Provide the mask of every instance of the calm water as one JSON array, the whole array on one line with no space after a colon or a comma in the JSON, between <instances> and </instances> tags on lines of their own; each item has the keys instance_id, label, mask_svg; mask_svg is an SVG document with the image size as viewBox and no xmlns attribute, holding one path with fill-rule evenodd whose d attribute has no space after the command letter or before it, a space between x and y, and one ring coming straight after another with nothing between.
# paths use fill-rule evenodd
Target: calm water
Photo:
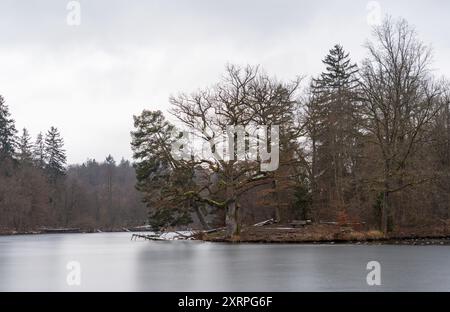
<instances>
[{"instance_id":1,"label":"calm water","mask_svg":"<svg viewBox=\"0 0 450 312\"><path fill-rule=\"evenodd\" d=\"M164 242L130 241L131 233L103 233L99 234L74 234L0 237L0 291L395 291L450 291L450 247L430 246L423 247L407 246L351 246L259 245L233 245L196 242ZM383 285L375 288L366 285L366 264L374 260L381 263L381 277ZM66 280L69 271L65 266L72 261L78 261L81 266L81 286L68 286Z\"/></svg>"}]
</instances>

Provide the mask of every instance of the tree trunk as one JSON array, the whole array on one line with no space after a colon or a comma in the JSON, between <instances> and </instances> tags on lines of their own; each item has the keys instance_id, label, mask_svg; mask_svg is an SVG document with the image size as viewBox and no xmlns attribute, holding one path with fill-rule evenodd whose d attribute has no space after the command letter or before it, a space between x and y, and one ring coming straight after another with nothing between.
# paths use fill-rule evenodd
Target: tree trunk
<instances>
[{"instance_id":1,"label":"tree trunk","mask_svg":"<svg viewBox=\"0 0 450 312\"><path fill-rule=\"evenodd\" d=\"M226 169L227 175L226 179L227 183L226 192L227 199L226 210L226 221L225 219L226 227L226 238L233 240L240 240L239 208L238 206L236 192L233 174L233 163L230 163L230 166Z\"/></svg>"},{"instance_id":2,"label":"tree trunk","mask_svg":"<svg viewBox=\"0 0 450 312\"><path fill-rule=\"evenodd\" d=\"M277 222L280 222L282 219L282 215L280 205L276 179L273 179L272 184L274 198L275 204L275 218Z\"/></svg>"},{"instance_id":3,"label":"tree trunk","mask_svg":"<svg viewBox=\"0 0 450 312\"><path fill-rule=\"evenodd\" d=\"M315 134L313 134L312 137L312 154L311 175L311 185L312 201L310 209L310 215L313 220L317 220L319 219L317 213L316 205L318 201L317 198L317 183L316 179L317 173L317 148Z\"/></svg>"},{"instance_id":4,"label":"tree trunk","mask_svg":"<svg viewBox=\"0 0 450 312\"><path fill-rule=\"evenodd\" d=\"M384 191L383 197L383 201L381 215L381 223L380 221L381 230L384 234L388 234L388 225L389 205L389 193L388 191Z\"/></svg>"},{"instance_id":5,"label":"tree trunk","mask_svg":"<svg viewBox=\"0 0 450 312\"><path fill-rule=\"evenodd\" d=\"M389 229L388 226L390 211L391 207L390 206L390 197L389 199L391 183L390 182L390 170L391 166L389 161L386 161L385 165L384 176L384 181L383 202L381 214L381 219L380 224L381 230L385 235L388 234Z\"/></svg>"},{"instance_id":6,"label":"tree trunk","mask_svg":"<svg viewBox=\"0 0 450 312\"><path fill-rule=\"evenodd\" d=\"M195 212L204 230L209 230L210 228L210 227L207 223L203 214L198 204L194 201L193 206Z\"/></svg>"},{"instance_id":7,"label":"tree trunk","mask_svg":"<svg viewBox=\"0 0 450 312\"><path fill-rule=\"evenodd\" d=\"M239 240L240 235L239 214L239 208L237 204L236 199L233 199L228 202L226 210L226 238L234 240Z\"/></svg>"}]
</instances>

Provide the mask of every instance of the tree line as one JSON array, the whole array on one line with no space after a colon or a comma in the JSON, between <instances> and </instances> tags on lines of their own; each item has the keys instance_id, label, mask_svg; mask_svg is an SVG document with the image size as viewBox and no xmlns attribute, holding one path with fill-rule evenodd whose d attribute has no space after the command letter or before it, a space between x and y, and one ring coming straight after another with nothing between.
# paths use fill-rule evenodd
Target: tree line
<instances>
[{"instance_id":1,"label":"tree line","mask_svg":"<svg viewBox=\"0 0 450 312\"><path fill-rule=\"evenodd\" d=\"M372 38L365 44L367 56L357 64L341 45L334 46L323 60L324 71L310 80L299 78L286 82L273 78L257 66L241 67L229 64L222 79L212 86L192 93L182 93L170 98L171 114L176 122L170 123L161 111L144 110L141 115L133 117L135 129L132 133L132 144L139 189L150 212L150 221L155 227L176 226L197 222L206 228L225 225L228 237L239 237L242 225L272 217L284 223L290 220L337 221L343 223L365 223L386 233L408 227L437 226L448 222L450 206L450 90L445 79L436 77L431 68L432 52L419 38L414 28L402 19L386 18L383 24L374 28ZM185 146L176 144L181 129L189 129L198 140L215 151L222 149L216 142L224 136L235 144L239 139L237 135L227 136L217 128L279 125L279 168L271 172L261 171L261 158L248 157L238 160L238 150L233 150L231 159L220 158L216 152L210 157L194 151L189 159L176 157ZM246 131L246 149L252 134ZM269 144L275 139L268 132Z\"/></svg>"},{"instance_id":2,"label":"tree line","mask_svg":"<svg viewBox=\"0 0 450 312\"><path fill-rule=\"evenodd\" d=\"M26 128L19 134L4 98L0 95L0 233L15 231L22 232L36 230L46 227L78 227L86 230L103 229L117 229L123 226L140 225L145 222L146 212L139 195L134 187L136 181L133 167L128 161L122 160L118 165L110 155L101 164L91 159L81 165L67 166L63 139L57 127L51 127L45 134L39 133L34 141Z\"/></svg>"}]
</instances>

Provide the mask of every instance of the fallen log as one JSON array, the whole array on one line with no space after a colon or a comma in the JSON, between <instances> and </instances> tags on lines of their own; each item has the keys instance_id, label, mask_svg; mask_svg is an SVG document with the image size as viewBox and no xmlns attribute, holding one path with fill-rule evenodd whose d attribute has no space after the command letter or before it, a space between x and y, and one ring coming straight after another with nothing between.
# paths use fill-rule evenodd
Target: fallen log
<instances>
[{"instance_id":1,"label":"fallen log","mask_svg":"<svg viewBox=\"0 0 450 312\"><path fill-rule=\"evenodd\" d=\"M175 231L173 232L158 233L152 234L133 234L131 240L134 240L140 238L148 240L162 241L183 240L189 240L193 238L196 234L196 232L189 232L189 234L185 234L180 232Z\"/></svg>"},{"instance_id":2,"label":"fallen log","mask_svg":"<svg viewBox=\"0 0 450 312\"><path fill-rule=\"evenodd\" d=\"M191 235L186 235L181 233L177 231L173 232L177 234L180 236L186 238L186 239L191 238L195 235L197 234L195 232L191 232Z\"/></svg>"},{"instance_id":3,"label":"fallen log","mask_svg":"<svg viewBox=\"0 0 450 312\"><path fill-rule=\"evenodd\" d=\"M216 233L222 231L226 229L225 227L221 227L223 228L218 228L209 230L203 231L203 233L208 234Z\"/></svg>"},{"instance_id":4,"label":"fallen log","mask_svg":"<svg viewBox=\"0 0 450 312\"><path fill-rule=\"evenodd\" d=\"M274 219L273 218L271 219L257 223L252 226L256 227L261 227L266 225L270 225L276 223Z\"/></svg>"},{"instance_id":5,"label":"fallen log","mask_svg":"<svg viewBox=\"0 0 450 312\"><path fill-rule=\"evenodd\" d=\"M320 221L319 224L328 225L338 225L338 222L334 222Z\"/></svg>"},{"instance_id":6,"label":"fallen log","mask_svg":"<svg viewBox=\"0 0 450 312\"><path fill-rule=\"evenodd\" d=\"M142 234L133 234L131 238L131 240L135 240L139 238L145 239L148 240L167 240L156 235Z\"/></svg>"}]
</instances>

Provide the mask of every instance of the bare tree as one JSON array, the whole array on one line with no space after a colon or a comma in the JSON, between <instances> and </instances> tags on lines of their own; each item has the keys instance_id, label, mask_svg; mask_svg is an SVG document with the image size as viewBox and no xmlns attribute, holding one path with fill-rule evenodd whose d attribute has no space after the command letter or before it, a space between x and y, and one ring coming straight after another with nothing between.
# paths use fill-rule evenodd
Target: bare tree
<instances>
[{"instance_id":1,"label":"bare tree","mask_svg":"<svg viewBox=\"0 0 450 312\"><path fill-rule=\"evenodd\" d=\"M375 181L383 193L383 200L380 225L383 232L388 233L388 223L392 214L392 208L390 204L390 195L406 188L426 181L427 177L419 176L411 169L409 161L416 149L425 138L426 126L433 118L439 110L442 87L439 83L435 83L429 71L431 56L430 50L418 39L415 30L404 20L394 21L388 17L382 25L374 29L374 35L375 41L367 44L369 54L363 63L361 74L363 97L363 107L366 120L365 127L371 138L371 142L377 145L380 152L380 159L383 172Z\"/></svg>"},{"instance_id":2,"label":"bare tree","mask_svg":"<svg viewBox=\"0 0 450 312\"><path fill-rule=\"evenodd\" d=\"M173 106L172 114L179 119L184 126L192 130L195 136L200 139L201 143L209 146L212 152L212 157L205 157L198 153L194 155L193 160L196 165L204 166L218 177L217 188L215 192L209 192L209 198L202 195L198 190L188 193L199 201L205 201L212 205L225 209L226 215L227 236L231 238L240 236L240 211L239 198L245 193L263 184L269 184L273 182L273 172L264 172L261 168L263 162L246 155L242 160L236 147L239 139L237 132L241 129L262 125L267 126L275 125L279 122L284 123L290 108L294 102L293 96L299 85L299 81L287 84L282 84L270 79L255 67L248 66L244 68L228 65L226 74L220 83L211 88L200 91L191 95L182 94L177 97L173 97L169 100ZM229 157L222 157L221 152L223 139L228 139ZM246 137L245 141L247 147L249 138L255 136L244 129ZM211 200L210 195L221 193L221 200ZM225 129L235 128L236 132Z\"/></svg>"}]
</instances>

